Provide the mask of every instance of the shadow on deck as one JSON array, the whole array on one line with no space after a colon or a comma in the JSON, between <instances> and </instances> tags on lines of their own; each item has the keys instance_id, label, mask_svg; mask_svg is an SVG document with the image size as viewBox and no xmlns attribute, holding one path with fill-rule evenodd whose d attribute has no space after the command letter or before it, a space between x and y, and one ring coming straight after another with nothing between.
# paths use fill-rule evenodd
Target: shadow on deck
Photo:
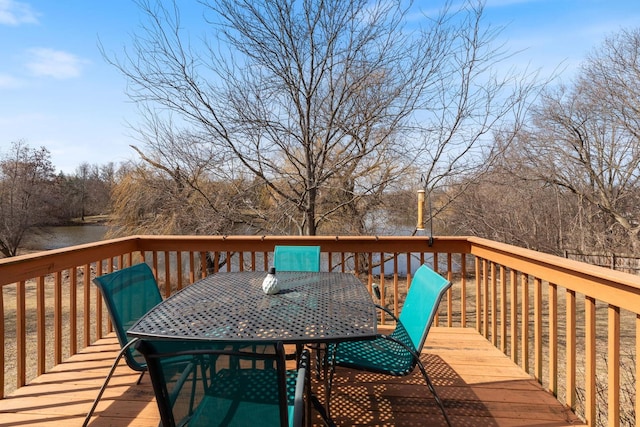
<instances>
[{"instance_id":1,"label":"shadow on deck","mask_svg":"<svg viewBox=\"0 0 640 427\"><path fill-rule=\"evenodd\" d=\"M427 369L455 427L516 426L558 427L583 424L576 416L473 329L437 328L431 330L422 354ZM80 426L118 350L116 338L110 337L99 341L84 351L0 401L0 423L4 426ZM337 368L331 414L338 425L349 426L361 425L408 426L446 426L444 419L418 371L407 377L393 377ZM134 385L139 374L132 371L124 363L116 371L90 425L94 427L105 426L157 426L159 419L149 378L145 375L140 385ZM322 425L317 417L315 425Z\"/></svg>"}]
</instances>

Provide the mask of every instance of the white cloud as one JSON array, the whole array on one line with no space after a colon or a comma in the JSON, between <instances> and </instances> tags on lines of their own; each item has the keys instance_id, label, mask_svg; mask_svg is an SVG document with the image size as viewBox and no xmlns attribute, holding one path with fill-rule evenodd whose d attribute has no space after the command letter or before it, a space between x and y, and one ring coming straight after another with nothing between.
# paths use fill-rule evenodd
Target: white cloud
<instances>
[{"instance_id":1,"label":"white cloud","mask_svg":"<svg viewBox=\"0 0 640 427\"><path fill-rule=\"evenodd\" d=\"M31 24L38 23L38 14L33 10L29 4L12 0L0 0L0 24L15 26L26 23Z\"/></svg>"},{"instance_id":2,"label":"white cloud","mask_svg":"<svg viewBox=\"0 0 640 427\"><path fill-rule=\"evenodd\" d=\"M25 84L24 80L22 80L8 74L0 74L0 89L14 89L19 88L24 86Z\"/></svg>"},{"instance_id":3,"label":"white cloud","mask_svg":"<svg viewBox=\"0 0 640 427\"><path fill-rule=\"evenodd\" d=\"M45 48L34 48L27 51L31 58L26 65L27 69L35 76L42 77L50 77L58 79L64 79L78 77L81 73L83 65L88 61L82 59L75 55L67 52Z\"/></svg>"}]
</instances>

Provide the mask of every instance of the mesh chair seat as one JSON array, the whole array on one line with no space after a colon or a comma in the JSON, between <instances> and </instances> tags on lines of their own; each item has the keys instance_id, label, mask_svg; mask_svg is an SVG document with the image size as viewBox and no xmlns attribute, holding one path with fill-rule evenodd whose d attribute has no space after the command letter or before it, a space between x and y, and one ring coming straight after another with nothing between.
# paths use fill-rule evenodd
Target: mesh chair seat
<instances>
[{"instance_id":1,"label":"mesh chair seat","mask_svg":"<svg viewBox=\"0 0 640 427\"><path fill-rule=\"evenodd\" d=\"M411 352L406 349L412 347L410 339L403 326L399 323L395 330L389 337L381 336L373 340L361 341L348 341L339 344L335 356L335 364L346 367L350 367L371 372L384 373L396 376L404 376L410 374L415 367L416 361Z\"/></svg>"},{"instance_id":2,"label":"mesh chair seat","mask_svg":"<svg viewBox=\"0 0 640 427\"><path fill-rule=\"evenodd\" d=\"M308 352L304 352L297 370L286 370L282 343L277 344L271 353L259 353L235 350L231 348L221 349L198 348L195 343L185 343L193 348L177 352L162 353L149 341L142 340L136 345L146 358L163 426L167 427L184 425L195 426L285 426L301 425L304 411L303 396L307 380ZM190 358L191 362L185 365L185 360Z\"/></svg>"}]
</instances>

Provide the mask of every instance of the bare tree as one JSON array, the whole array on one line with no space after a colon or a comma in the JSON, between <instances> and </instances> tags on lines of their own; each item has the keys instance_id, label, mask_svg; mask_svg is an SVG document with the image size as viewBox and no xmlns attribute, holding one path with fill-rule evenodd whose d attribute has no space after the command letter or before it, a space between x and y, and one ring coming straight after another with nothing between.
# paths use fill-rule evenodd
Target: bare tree
<instances>
[{"instance_id":1,"label":"bare tree","mask_svg":"<svg viewBox=\"0 0 640 427\"><path fill-rule=\"evenodd\" d=\"M519 163L511 156L507 156L489 170L476 177L450 186L449 191L458 192L457 185L467 189L452 202L444 214L440 216L438 225L450 235L473 235L553 254L562 255L562 250L578 234L574 229L579 223L580 210L577 206L577 198L560 188L547 185L542 182L527 179L528 168Z\"/></svg>"},{"instance_id":2,"label":"bare tree","mask_svg":"<svg viewBox=\"0 0 640 427\"><path fill-rule=\"evenodd\" d=\"M183 133L179 135L172 132L170 121L161 122L148 123L142 133L154 141L155 150L146 154L138 149L143 164L126 164L120 168L112 196L112 235L126 235L138 233L157 234L222 234L236 223L246 221L244 198L250 197L250 185L242 179L230 180L218 173L218 165L226 163L225 155L216 151L214 146L196 135Z\"/></svg>"},{"instance_id":3,"label":"bare tree","mask_svg":"<svg viewBox=\"0 0 640 427\"><path fill-rule=\"evenodd\" d=\"M487 163L489 139L485 138L490 129L508 124L516 127L533 86L528 79L517 80L511 72L500 76L498 65L509 55L491 46L496 30L482 30L483 1L467 0L455 11L448 2L437 16L423 15L419 23L408 20L414 9L399 0L374 3L364 0L294 1L202 0L204 17L211 31L197 37L181 26L179 4L147 0L137 0L146 18L130 49L122 57L109 59L130 81L129 97L143 106L148 123L141 134L147 148L138 150L151 166L170 175L175 172L175 153L185 154L174 145L167 153L166 141L187 143L184 135L197 135L197 148L209 143L201 158L190 157L189 164L206 165L212 152L224 161L208 165L208 175L226 173L230 182L249 175L259 182L259 193L269 197L269 210L258 212L256 200L247 197L237 199L246 204L244 212L254 211L267 229L313 235L320 230L360 233L366 228L365 217L385 199L381 195L400 180L416 182L421 172L431 188L453 174L465 173ZM174 114L179 125L163 128L163 138L156 138L157 123L168 121ZM192 189L204 196L206 192L199 188L198 174L187 175Z\"/></svg>"},{"instance_id":4,"label":"bare tree","mask_svg":"<svg viewBox=\"0 0 640 427\"><path fill-rule=\"evenodd\" d=\"M0 161L0 252L7 257L15 256L22 240L26 232L35 226L47 223L49 211L47 205L54 169L51 163L49 153L43 146L39 149L32 149L23 141L12 142L11 150L4 154Z\"/></svg>"},{"instance_id":5,"label":"bare tree","mask_svg":"<svg viewBox=\"0 0 640 427\"><path fill-rule=\"evenodd\" d=\"M608 225L604 231L597 227L591 230L605 234L589 243L602 246L591 249L619 250L631 246L636 253L640 248L640 212L638 208L640 200L640 144L638 128L640 121L640 62L638 54L640 47L640 31L624 31L608 39L586 61L580 74L572 87L562 87L545 95L536 109L532 129L522 134L520 146L530 167L526 169L534 178L572 193L591 209L600 213L593 218L599 223ZM625 235L623 241L614 239L621 234Z\"/></svg>"}]
</instances>

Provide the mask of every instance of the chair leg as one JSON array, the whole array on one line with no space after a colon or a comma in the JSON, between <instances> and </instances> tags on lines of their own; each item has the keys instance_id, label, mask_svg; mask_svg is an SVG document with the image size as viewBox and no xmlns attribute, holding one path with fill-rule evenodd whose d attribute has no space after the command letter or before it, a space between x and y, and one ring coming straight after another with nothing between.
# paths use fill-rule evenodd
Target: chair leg
<instances>
[{"instance_id":1,"label":"chair leg","mask_svg":"<svg viewBox=\"0 0 640 427\"><path fill-rule=\"evenodd\" d=\"M144 375L146 371L142 371L136 383L136 385L139 385L141 382Z\"/></svg>"},{"instance_id":2,"label":"chair leg","mask_svg":"<svg viewBox=\"0 0 640 427\"><path fill-rule=\"evenodd\" d=\"M323 343L317 343L309 346L309 348L313 350L314 355L315 359L315 376L318 381L321 379L322 372L327 362L327 345Z\"/></svg>"},{"instance_id":3,"label":"chair leg","mask_svg":"<svg viewBox=\"0 0 640 427\"><path fill-rule=\"evenodd\" d=\"M445 410L444 405L442 401L438 395L432 382L428 375L424 366L421 361L417 358L417 364L426 382L428 387L437 403L449 427L453 427Z\"/></svg>"},{"instance_id":4,"label":"chair leg","mask_svg":"<svg viewBox=\"0 0 640 427\"><path fill-rule=\"evenodd\" d=\"M340 344L338 343L331 345L327 345L325 351L325 362L323 368L324 379L325 397L326 413L328 418L330 419L330 401L332 390L333 380L335 372L335 362L336 358L337 346Z\"/></svg>"},{"instance_id":5,"label":"chair leg","mask_svg":"<svg viewBox=\"0 0 640 427\"><path fill-rule=\"evenodd\" d=\"M131 346L139 340L137 338L130 341L121 349L112 365L110 370L98 394L93 403L91 408L87 414L84 421L82 426L85 427L87 426L108 384L117 366L119 361L128 349ZM138 384L141 379L142 376L139 377Z\"/></svg>"}]
</instances>

